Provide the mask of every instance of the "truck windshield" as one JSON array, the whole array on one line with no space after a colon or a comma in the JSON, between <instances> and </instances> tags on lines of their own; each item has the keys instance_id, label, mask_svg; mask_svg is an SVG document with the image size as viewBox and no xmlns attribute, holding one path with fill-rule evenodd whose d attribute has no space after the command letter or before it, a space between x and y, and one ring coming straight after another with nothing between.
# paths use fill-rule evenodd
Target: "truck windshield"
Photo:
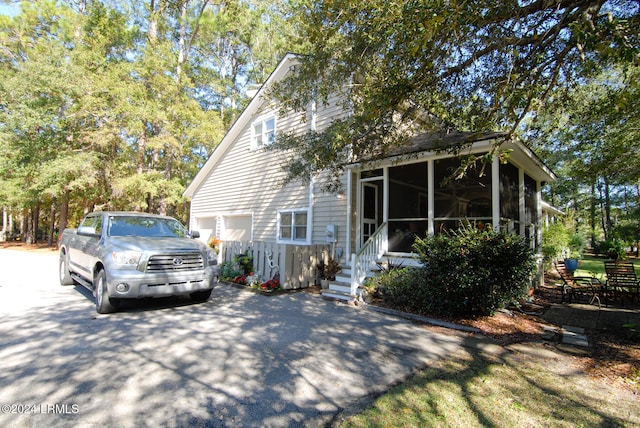
<instances>
[{"instance_id":1,"label":"truck windshield","mask_svg":"<svg viewBox=\"0 0 640 428\"><path fill-rule=\"evenodd\" d=\"M132 216L112 216L109 220L109 227L108 232L109 236L127 236L150 237L184 237L188 236L188 231L181 223L176 220L172 219Z\"/></svg>"}]
</instances>

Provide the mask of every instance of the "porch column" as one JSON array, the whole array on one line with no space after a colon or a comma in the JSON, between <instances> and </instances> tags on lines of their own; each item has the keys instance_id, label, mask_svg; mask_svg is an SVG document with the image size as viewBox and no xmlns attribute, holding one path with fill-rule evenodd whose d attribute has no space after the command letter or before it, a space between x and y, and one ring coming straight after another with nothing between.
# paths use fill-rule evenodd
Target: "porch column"
<instances>
[{"instance_id":1,"label":"porch column","mask_svg":"<svg viewBox=\"0 0 640 428\"><path fill-rule=\"evenodd\" d=\"M541 225L542 213L542 192L541 194L542 185L540 181L536 180L536 204L537 218L535 223L536 235L536 245L541 247L542 241L542 229Z\"/></svg>"},{"instance_id":2,"label":"porch column","mask_svg":"<svg viewBox=\"0 0 640 428\"><path fill-rule=\"evenodd\" d=\"M492 158L492 174L491 178L492 208L492 223L494 231L499 231L500 227L500 166L498 156L494 155Z\"/></svg>"},{"instance_id":3,"label":"porch column","mask_svg":"<svg viewBox=\"0 0 640 428\"><path fill-rule=\"evenodd\" d=\"M525 174L523 168L518 168L518 175L519 185L518 189L519 201L519 236L525 236L525 230L527 225L525 223L526 216L525 211L525 189L524 178Z\"/></svg>"},{"instance_id":4,"label":"porch column","mask_svg":"<svg viewBox=\"0 0 640 428\"><path fill-rule=\"evenodd\" d=\"M428 221L428 235L434 235L434 226L435 198L434 191L435 187L434 182L434 160L430 158L427 162L427 181L428 193L427 197L428 201L428 209L427 213Z\"/></svg>"},{"instance_id":5,"label":"porch column","mask_svg":"<svg viewBox=\"0 0 640 428\"><path fill-rule=\"evenodd\" d=\"M389 216L389 166L385 166L383 169L383 194L382 198L383 202L383 222L388 222Z\"/></svg>"},{"instance_id":6,"label":"porch column","mask_svg":"<svg viewBox=\"0 0 640 428\"><path fill-rule=\"evenodd\" d=\"M349 255L351 254L352 224L352 182L353 178L351 169L347 169L347 183L346 196L347 200L346 221L346 239L344 255L346 260L349 260Z\"/></svg>"}]
</instances>

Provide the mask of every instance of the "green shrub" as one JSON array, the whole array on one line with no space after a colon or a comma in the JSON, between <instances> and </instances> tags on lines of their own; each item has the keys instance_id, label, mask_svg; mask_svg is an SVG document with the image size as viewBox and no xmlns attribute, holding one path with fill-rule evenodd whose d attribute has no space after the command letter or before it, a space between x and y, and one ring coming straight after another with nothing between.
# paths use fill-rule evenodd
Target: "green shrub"
<instances>
[{"instance_id":1,"label":"green shrub","mask_svg":"<svg viewBox=\"0 0 640 428\"><path fill-rule=\"evenodd\" d=\"M559 222L557 223L553 223L543 228L542 235L542 247L543 261L546 268L549 268L554 261L563 257L563 251L566 251L569 247L571 239L571 234L569 228L563 223Z\"/></svg>"},{"instance_id":2,"label":"green shrub","mask_svg":"<svg viewBox=\"0 0 640 428\"><path fill-rule=\"evenodd\" d=\"M241 272L236 269L235 268L234 263L230 262L223 262L220 266L220 278L224 280L231 280L236 277L242 274L241 273Z\"/></svg>"},{"instance_id":3,"label":"green shrub","mask_svg":"<svg viewBox=\"0 0 640 428\"><path fill-rule=\"evenodd\" d=\"M424 276L421 268L411 267L405 267L383 271L380 275L368 280L365 285L365 290L367 294L375 297L382 298L386 304L393 307L398 310L414 313L428 313L429 307L425 307L423 303L429 297L421 295L427 291L424 282Z\"/></svg>"},{"instance_id":4,"label":"green shrub","mask_svg":"<svg viewBox=\"0 0 640 428\"><path fill-rule=\"evenodd\" d=\"M249 250L246 250L244 254L239 254L234 257L234 262L239 266L241 273L246 275L250 274L253 270L253 258Z\"/></svg>"},{"instance_id":5,"label":"green shrub","mask_svg":"<svg viewBox=\"0 0 640 428\"><path fill-rule=\"evenodd\" d=\"M583 235L579 233L574 233L570 235L569 244L569 252L566 258L573 258L580 259L584 251L585 241Z\"/></svg>"},{"instance_id":6,"label":"green shrub","mask_svg":"<svg viewBox=\"0 0 640 428\"><path fill-rule=\"evenodd\" d=\"M421 301L415 304L428 313L449 316L456 316L474 314L492 314L496 310L505 306L515 298L523 295L531 284L532 275L536 267L534 253L524 238L516 235L497 233L489 229L483 230L469 226L454 232L416 239L414 247L423 266L422 270L424 289L414 293Z\"/></svg>"}]
</instances>

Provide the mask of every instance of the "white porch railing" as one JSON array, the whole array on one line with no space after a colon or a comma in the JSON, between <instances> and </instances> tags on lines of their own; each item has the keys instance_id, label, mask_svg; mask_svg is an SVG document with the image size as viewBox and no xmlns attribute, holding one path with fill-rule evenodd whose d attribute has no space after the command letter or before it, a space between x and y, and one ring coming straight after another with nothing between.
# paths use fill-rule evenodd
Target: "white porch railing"
<instances>
[{"instance_id":1,"label":"white porch railing","mask_svg":"<svg viewBox=\"0 0 640 428\"><path fill-rule=\"evenodd\" d=\"M384 255L388 248L388 224L384 221L369 238L357 253L352 254L351 267L351 295L356 295L358 289L362 284L368 273L375 265L378 260Z\"/></svg>"}]
</instances>

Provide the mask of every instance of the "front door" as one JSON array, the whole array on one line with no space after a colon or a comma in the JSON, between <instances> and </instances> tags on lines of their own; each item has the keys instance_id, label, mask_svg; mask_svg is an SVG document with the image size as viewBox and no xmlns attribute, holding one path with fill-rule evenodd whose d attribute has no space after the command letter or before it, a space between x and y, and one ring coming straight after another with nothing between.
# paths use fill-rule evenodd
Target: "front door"
<instances>
[{"instance_id":1,"label":"front door","mask_svg":"<svg viewBox=\"0 0 640 428\"><path fill-rule=\"evenodd\" d=\"M360 245L362 246L376 230L379 224L379 194L378 185L371 183L362 183L362 198L361 241Z\"/></svg>"}]
</instances>

